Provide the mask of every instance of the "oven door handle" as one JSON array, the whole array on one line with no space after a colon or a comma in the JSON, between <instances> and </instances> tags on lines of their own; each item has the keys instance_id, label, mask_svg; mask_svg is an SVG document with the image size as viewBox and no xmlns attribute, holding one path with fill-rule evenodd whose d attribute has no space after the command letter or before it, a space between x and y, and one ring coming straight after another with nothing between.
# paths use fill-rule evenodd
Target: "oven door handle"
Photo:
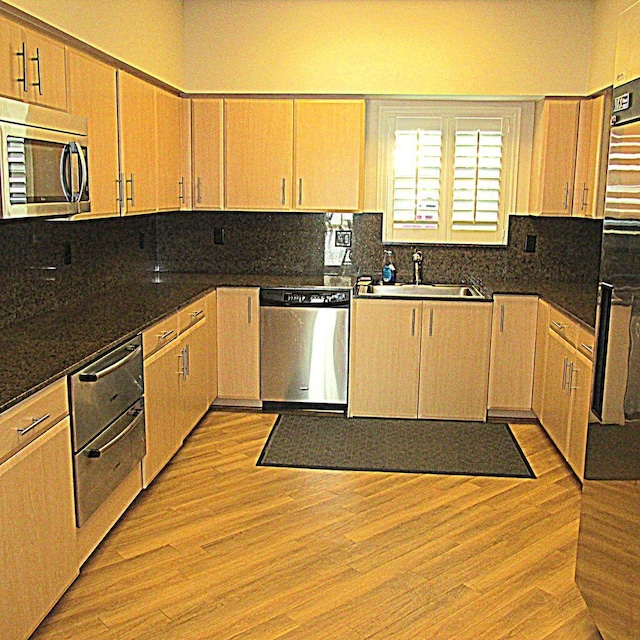
<instances>
[{"instance_id":1,"label":"oven door handle","mask_svg":"<svg viewBox=\"0 0 640 640\"><path fill-rule=\"evenodd\" d=\"M144 412L140 409L134 410L135 417L127 427L114 438L99 448L91 448L87 450L86 455L90 458L98 458L121 440L137 426L144 417Z\"/></svg>"},{"instance_id":2,"label":"oven door handle","mask_svg":"<svg viewBox=\"0 0 640 640\"><path fill-rule=\"evenodd\" d=\"M108 375L128 362L140 354L142 349L142 346L137 346L124 357L116 362L95 373L79 373L79 380L82 382L95 382Z\"/></svg>"}]
</instances>

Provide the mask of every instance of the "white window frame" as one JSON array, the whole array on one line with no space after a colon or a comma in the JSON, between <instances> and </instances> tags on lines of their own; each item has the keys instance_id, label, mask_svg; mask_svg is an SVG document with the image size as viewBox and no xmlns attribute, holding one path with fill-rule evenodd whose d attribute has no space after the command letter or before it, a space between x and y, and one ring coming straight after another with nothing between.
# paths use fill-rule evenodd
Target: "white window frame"
<instances>
[{"instance_id":1,"label":"white window frame","mask_svg":"<svg viewBox=\"0 0 640 640\"><path fill-rule=\"evenodd\" d=\"M527 103L511 101L480 101L418 100L396 101L374 100L369 107L375 110L378 132L377 184L378 188L377 201L383 213L383 241L387 243L400 243L423 244L427 243L458 244L507 245L508 216L516 212L516 202L518 187L518 169L521 147L523 112L528 113ZM503 147L503 162L501 172L501 194L498 224L495 231L487 231L460 229L454 230L452 225L453 163L456 118L502 118L506 123ZM394 224L392 211L395 132L398 119L443 119L443 161L440 223L437 229L417 228L404 228Z\"/></svg>"}]
</instances>

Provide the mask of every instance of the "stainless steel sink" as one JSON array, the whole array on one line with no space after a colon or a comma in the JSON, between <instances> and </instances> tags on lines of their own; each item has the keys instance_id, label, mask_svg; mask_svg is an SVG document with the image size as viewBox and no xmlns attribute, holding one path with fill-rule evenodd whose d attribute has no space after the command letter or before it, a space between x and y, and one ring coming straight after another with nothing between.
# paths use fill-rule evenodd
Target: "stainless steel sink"
<instances>
[{"instance_id":1,"label":"stainless steel sink","mask_svg":"<svg viewBox=\"0 0 640 640\"><path fill-rule=\"evenodd\" d=\"M424 297L428 298L432 297L443 298L475 298L484 297L477 288L471 285L461 284L398 284L394 285L373 285L370 289L369 295L384 297Z\"/></svg>"}]
</instances>

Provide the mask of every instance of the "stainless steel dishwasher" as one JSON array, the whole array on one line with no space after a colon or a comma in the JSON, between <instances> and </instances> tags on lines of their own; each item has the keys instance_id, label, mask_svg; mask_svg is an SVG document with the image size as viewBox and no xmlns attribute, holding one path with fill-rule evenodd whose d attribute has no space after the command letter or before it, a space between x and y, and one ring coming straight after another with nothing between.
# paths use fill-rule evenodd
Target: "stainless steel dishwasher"
<instances>
[{"instance_id":1,"label":"stainless steel dishwasher","mask_svg":"<svg viewBox=\"0 0 640 640\"><path fill-rule=\"evenodd\" d=\"M347 398L349 309L351 289L319 288L281 288L260 289L261 372L261 398L266 409L270 403L300 404L304 408L345 409Z\"/></svg>"}]
</instances>

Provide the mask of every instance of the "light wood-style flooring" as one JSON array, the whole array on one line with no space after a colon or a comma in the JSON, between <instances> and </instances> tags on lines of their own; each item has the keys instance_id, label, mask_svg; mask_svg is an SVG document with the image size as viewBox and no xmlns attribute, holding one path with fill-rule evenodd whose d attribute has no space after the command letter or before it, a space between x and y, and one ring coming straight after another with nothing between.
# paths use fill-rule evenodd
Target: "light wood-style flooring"
<instances>
[{"instance_id":1,"label":"light wood-style flooring","mask_svg":"<svg viewBox=\"0 0 640 640\"><path fill-rule=\"evenodd\" d=\"M245 413L210 412L193 432L180 452L137 500L81 570L80 576L36 632L34 639L164 640L423 639L434 640L600 640L573 579L579 512L579 485L538 425L513 425L513 430L538 478L534 480L432 475L321 471L255 467L275 416Z\"/></svg>"}]
</instances>

